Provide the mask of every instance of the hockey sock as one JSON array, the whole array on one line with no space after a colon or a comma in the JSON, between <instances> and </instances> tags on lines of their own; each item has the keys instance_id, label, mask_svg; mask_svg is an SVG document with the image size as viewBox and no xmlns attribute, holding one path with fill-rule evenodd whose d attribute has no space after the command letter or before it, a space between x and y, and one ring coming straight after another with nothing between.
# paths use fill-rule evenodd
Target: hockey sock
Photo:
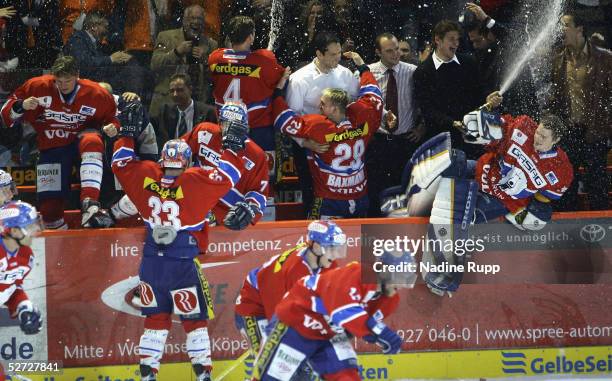
<instances>
[{"instance_id":1,"label":"hockey sock","mask_svg":"<svg viewBox=\"0 0 612 381\"><path fill-rule=\"evenodd\" d=\"M150 366L156 374L159 370L161 359L163 355L165 343L169 332L168 330L162 330L146 329L146 327L142 336L141 336L138 350L140 358L140 364Z\"/></svg>"},{"instance_id":2,"label":"hockey sock","mask_svg":"<svg viewBox=\"0 0 612 381\"><path fill-rule=\"evenodd\" d=\"M184 328L187 333L186 343L187 353L193 365L201 365L206 370L210 372L212 370L211 349L209 336L206 321L183 321Z\"/></svg>"}]
</instances>

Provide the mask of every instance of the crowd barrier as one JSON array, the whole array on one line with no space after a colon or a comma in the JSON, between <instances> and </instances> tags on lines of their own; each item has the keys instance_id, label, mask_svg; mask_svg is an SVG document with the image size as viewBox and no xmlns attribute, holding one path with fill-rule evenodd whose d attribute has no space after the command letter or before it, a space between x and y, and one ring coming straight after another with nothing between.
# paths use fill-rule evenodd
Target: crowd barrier
<instances>
[{"instance_id":1,"label":"crowd barrier","mask_svg":"<svg viewBox=\"0 0 612 381\"><path fill-rule=\"evenodd\" d=\"M466 274L465 282L452 298L434 296L420 281L413 290L403 291L399 310L387 321L404 339L403 354L384 357L375 346L356 339L354 344L361 357L363 379L448 378L527 376L563 373L612 374L612 321L610 317L612 284L612 211L555 215L556 223L567 222L567 234L558 234L549 225L536 237L517 230L503 239L510 243L509 249L492 249L473 258L478 264L499 264L502 270L497 274ZM59 360L64 368L63 374L27 376L33 380L137 380L137 348L143 325L139 310L131 304L132 291L136 285L144 232L143 228L119 228L115 229L48 232L34 241L35 263L24 287L45 316L43 330L36 336L23 336L16 321L9 319L6 309L0 309L0 355L3 363L18 360ZM233 305L245 275L252 268L303 240L308 221L262 222L239 233L220 228L211 228L208 252L203 267L211 286L216 318L210 322L211 341L216 374L233 365L248 347L234 327ZM348 220L339 222L348 236L349 255L347 261L360 260L362 231L382 223L391 231L425 227L425 218ZM169 335L159 380L191 380L192 376L186 355L182 327L175 323ZM240 380L239 366L224 379ZM588 244L577 250L571 239L584 240Z\"/></svg>"}]
</instances>

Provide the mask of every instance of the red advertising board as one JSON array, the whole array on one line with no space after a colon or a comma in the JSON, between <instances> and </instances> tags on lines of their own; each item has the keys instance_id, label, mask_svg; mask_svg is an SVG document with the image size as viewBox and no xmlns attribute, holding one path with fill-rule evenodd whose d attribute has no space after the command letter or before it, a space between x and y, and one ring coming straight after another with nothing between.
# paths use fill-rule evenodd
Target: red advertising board
<instances>
[{"instance_id":1,"label":"red advertising board","mask_svg":"<svg viewBox=\"0 0 612 381\"><path fill-rule=\"evenodd\" d=\"M552 250L515 247L511 252L492 250L481 255L476 261L480 264L498 264L501 270L496 274L467 274L459 291L452 298L435 296L421 282L412 290L403 291L400 309L387 322L404 337L404 351L560 346L612 345L612 321L609 312L612 307L612 250L605 247L583 253L574 249ZM45 238L48 358L62 361L66 367L137 363L136 351L144 320L129 302L131 289L136 286L144 233L143 228L49 234ZM236 358L246 350L246 345L234 327L233 303L246 273L269 257L293 246L303 238L307 221L297 221L289 223L263 223L238 233L219 228L212 229L208 255L203 267L212 289L216 317L209 326L214 359ZM339 222L349 237L349 260L360 260L360 242L363 225L381 223L397 228L399 223L415 225L425 223L423 219L401 220L367 220ZM177 318L169 335L164 362L185 361L184 334ZM358 351L370 351L375 348L357 341Z\"/></svg>"}]
</instances>

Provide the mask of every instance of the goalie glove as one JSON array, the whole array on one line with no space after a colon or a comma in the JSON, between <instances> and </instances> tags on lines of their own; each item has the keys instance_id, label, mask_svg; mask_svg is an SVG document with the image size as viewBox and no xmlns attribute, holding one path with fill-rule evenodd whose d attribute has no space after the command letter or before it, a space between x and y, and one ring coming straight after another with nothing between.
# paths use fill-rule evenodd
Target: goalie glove
<instances>
[{"instance_id":1,"label":"goalie glove","mask_svg":"<svg viewBox=\"0 0 612 381\"><path fill-rule=\"evenodd\" d=\"M537 231L542 229L546 226L547 222L551 220L552 216L552 206L548 203L540 201L534 198L526 208L514 213L511 212L506 214L505 218L516 227L521 230Z\"/></svg>"},{"instance_id":2,"label":"goalie glove","mask_svg":"<svg viewBox=\"0 0 612 381\"><path fill-rule=\"evenodd\" d=\"M261 212L257 206L251 203L241 201L236 203L230 210L224 219L224 226L231 230L235 230L237 231L245 229L255 218L257 214Z\"/></svg>"},{"instance_id":3,"label":"goalie glove","mask_svg":"<svg viewBox=\"0 0 612 381\"><path fill-rule=\"evenodd\" d=\"M462 126L464 135L464 139L467 143L476 144L487 144L494 140L498 140L502 138L502 132L501 125L504 123L499 114L486 111L485 109L480 109L471 112L465 115L462 122Z\"/></svg>"},{"instance_id":4,"label":"goalie glove","mask_svg":"<svg viewBox=\"0 0 612 381\"><path fill-rule=\"evenodd\" d=\"M386 326L383 322L379 322L371 316L366 323L368 327L373 334L362 337L364 340L370 343L375 343L380 346L381 346L384 354L396 354L400 352L402 343L402 339L392 330Z\"/></svg>"},{"instance_id":5,"label":"goalie glove","mask_svg":"<svg viewBox=\"0 0 612 381\"><path fill-rule=\"evenodd\" d=\"M28 335L36 334L41 331L42 326L42 322L41 315L38 309L32 306L31 302L27 301L27 302L21 304L17 309L18 319L20 323L20 327L23 332Z\"/></svg>"},{"instance_id":6,"label":"goalie glove","mask_svg":"<svg viewBox=\"0 0 612 381\"><path fill-rule=\"evenodd\" d=\"M126 104L122 109L118 117L121 126L119 130L119 136L135 139L138 137L143 129L144 121L144 110L141 101L133 101Z\"/></svg>"},{"instance_id":7,"label":"goalie glove","mask_svg":"<svg viewBox=\"0 0 612 381\"><path fill-rule=\"evenodd\" d=\"M232 121L228 123L230 125L223 129L222 146L225 149L229 149L235 152L239 152L245 148L245 143L248 136L249 128L247 124L237 123Z\"/></svg>"}]
</instances>

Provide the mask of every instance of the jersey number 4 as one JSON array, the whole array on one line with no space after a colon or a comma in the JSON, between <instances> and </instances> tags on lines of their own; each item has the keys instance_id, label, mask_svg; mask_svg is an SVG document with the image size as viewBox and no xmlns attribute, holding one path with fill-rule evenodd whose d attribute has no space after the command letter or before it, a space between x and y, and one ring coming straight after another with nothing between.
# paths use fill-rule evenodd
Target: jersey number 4
<instances>
[{"instance_id":1,"label":"jersey number 4","mask_svg":"<svg viewBox=\"0 0 612 381\"><path fill-rule=\"evenodd\" d=\"M237 101L235 102L241 101L240 92L240 79L232 79L225 92L223 98L225 102L232 101Z\"/></svg>"},{"instance_id":2,"label":"jersey number 4","mask_svg":"<svg viewBox=\"0 0 612 381\"><path fill-rule=\"evenodd\" d=\"M178 204L174 201L169 200L162 202L159 198L155 196L151 196L148 201L148 206L152 208L150 221L155 225L171 226L178 231L181 227L181 222L179 218L180 209ZM160 214L162 211L165 215L165 219L163 222Z\"/></svg>"}]
</instances>

